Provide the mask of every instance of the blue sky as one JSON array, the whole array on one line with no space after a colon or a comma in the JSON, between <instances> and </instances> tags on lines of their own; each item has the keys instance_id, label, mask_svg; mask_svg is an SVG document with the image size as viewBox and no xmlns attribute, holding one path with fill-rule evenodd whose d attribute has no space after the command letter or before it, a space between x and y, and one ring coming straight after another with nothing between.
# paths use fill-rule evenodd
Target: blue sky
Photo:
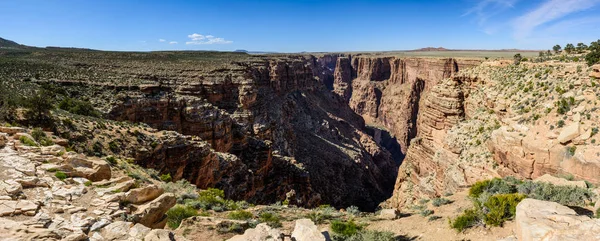
<instances>
[{"instance_id":1,"label":"blue sky","mask_svg":"<svg viewBox=\"0 0 600 241\"><path fill-rule=\"evenodd\" d=\"M307 0L303 1L239 0L186 1L180 0L159 1L147 0L0 0L0 36L24 44L36 46L59 46L80 47L107 50L230 50L243 49L257 51L297 52L304 51L362 51L405 50L431 46L458 49L502 49L509 48L532 49L548 49L557 43L563 45L568 42L583 42L587 44L600 38L600 0L519 0L383 1L329 1Z\"/></svg>"}]
</instances>

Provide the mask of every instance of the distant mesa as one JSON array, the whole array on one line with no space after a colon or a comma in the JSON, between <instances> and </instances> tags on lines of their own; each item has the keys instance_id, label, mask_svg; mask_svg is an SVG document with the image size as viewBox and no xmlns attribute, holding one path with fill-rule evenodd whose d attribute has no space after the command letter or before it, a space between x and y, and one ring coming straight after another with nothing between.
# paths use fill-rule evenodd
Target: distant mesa
<instances>
[{"instance_id":1,"label":"distant mesa","mask_svg":"<svg viewBox=\"0 0 600 241\"><path fill-rule=\"evenodd\" d=\"M427 47L423 48L414 50L412 51L450 51L450 50L443 47Z\"/></svg>"},{"instance_id":2,"label":"distant mesa","mask_svg":"<svg viewBox=\"0 0 600 241\"><path fill-rule=\"evenodd\" d=\"M239 50L235 50L234 52L239 52L248 53L249 51L241 49L237 49Z\"/></svg>"}]
</instances>

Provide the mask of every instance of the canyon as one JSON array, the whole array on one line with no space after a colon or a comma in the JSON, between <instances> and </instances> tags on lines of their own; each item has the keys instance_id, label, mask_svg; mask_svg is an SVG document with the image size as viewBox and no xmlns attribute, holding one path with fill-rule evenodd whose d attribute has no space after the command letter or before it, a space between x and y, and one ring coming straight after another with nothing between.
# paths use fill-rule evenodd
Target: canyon
<instances>
[{"instance_id":1,"label":"canyon","mask_svg":"<svg viewBox=\"0 0 600 241\"><path fill-rule=\"evenodd\" d=\"M186 236L192 229L198 237L233 238L233 233L213 233L213 225L241 225L223 213L251 210L257 215L272 209L297 218L322 214L330 208L347 219L359 218L386 230L396 222L415 229L404 233L418 234L421 226L433 221L448 226L445 222L419 217L399 218L399 212L416 212L427 218L426 210L453 219L458 209L469 209L466 189L483 180L514 177L520 180L542 180L591 189L599 180L598 144L594 138L598 131L599 66L567 61L525 62L516 65L513 60L451 57L414 57L383 53L343 53L250 55L243 53L183 52L119 53L81 50L73 51L27 49L14 52L0 52L5 61L0 63L1 94L15 94L25 99L45 91L58 108L52 110L50 122L40 125L21 108L14 109L5 126L39 126L49 133L56 151L41 158L61 157L51 162L68 162L75 155L111 170L113 174L153 190L151 185L165 185L165 192L175 194L156 215L161 225L147 224L150 228L164 228L164 213L171 208L191 206L199 193L219 189L227 202L244 201L258 206L224 210L217 208L208 214L215 217L186 219L183 230L174 228L163 234ZM0 132L8 133L0 141L8 153L18 152L26 159L39 150L26 147L26 137L39 130L16 127L1 127ZM116 178L87 175L93 188L80 183L76 186L103 196L103 178L118 183ZM112 212L109 220L116 226L131 227L138 221L117 217ZM423 206L430 200L441 200L446 198L451 205L441 208ZM322 229L317 215L298 223ZM71 179L89 173L64 167ZM120 203L115 213L135 214ZM194 191L170 190L169 185L182 185ZM253 229L245 222L243 230L269 230L266 224ZM431 234L444 236L454 231L447 228ZM373 212L382 209L381 213L355 216L351 212ZM87 230L97 218L81 229L84 235L95 235ZM492 236L500 238L511 234L503 229ZM80 109L62 108L70 103L76 103ZM45 165L48 160L34 159L35 165ZM548 175L579 181L557 181ZM133 184L124 191L141 192ZM49 181L54 177L46 173L38 173ZM286 222L285 232L290 232L292 223ZM205 215L206 207L193 206Z\"/></svg>"}]
</instances>

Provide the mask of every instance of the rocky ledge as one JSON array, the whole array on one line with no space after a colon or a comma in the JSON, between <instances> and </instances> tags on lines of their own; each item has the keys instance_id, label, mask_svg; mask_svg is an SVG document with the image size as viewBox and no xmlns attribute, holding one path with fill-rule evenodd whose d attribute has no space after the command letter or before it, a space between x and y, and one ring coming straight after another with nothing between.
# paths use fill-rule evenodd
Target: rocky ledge
<instances>
[{"instance_id":1,"label":"rocky ledge","mask_svg":"<svg viewBox=\"0 0 600 241\"><path fill-rule=\"evenodd\" d=\"M172 193L166 193L156 185L137 181L117 171L113 171L108 162L104 160L66 151L65 147L57 145L38 147L25 128L9 128L3 127L0 131L0 195L0 239L23 240L185 240L162 228L166 222L165 212L175 205L176 199Z\"/></svg>"}]
</instances>

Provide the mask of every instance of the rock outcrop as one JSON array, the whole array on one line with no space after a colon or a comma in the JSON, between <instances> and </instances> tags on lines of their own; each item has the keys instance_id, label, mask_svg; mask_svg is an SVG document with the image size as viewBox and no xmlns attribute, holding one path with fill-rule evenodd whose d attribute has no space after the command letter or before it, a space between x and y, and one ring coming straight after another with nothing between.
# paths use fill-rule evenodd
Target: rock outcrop
<instances>
[{"instance_id":1,"label":"rock outcrop","mask_svg":"<svg viewBox=\"0 0 600 241\"><path fill-rule=\"evenodd\" d=\"M5 146L0 149L0 214L0 239L7 240L141 240L185 240L165 230L155 231L150 228L164 228L165 212L175 205L175 197L171 194L164 194L160 197L156 194L163 191L154 185L143 186L132 189L136 182L120 172L113 172L106 161L67 151L61 146L40 147L23 145L16 139L18 132L12 136L2 133L0 136L7 136ZM128 222L126 217L133 217L137 223Z\"/></svg>"},{"instance_id":2,"label":"rock outcrop","mask_svg":"<svg viewBox=\"0 0 600 241\"><path fill-rule=\"evenodd\" d=\"M571 240L575 241L582 240L600 240L600 235L592 230L600 229L600 220L594 219L583 215L579 215L573 210L557 203L532 199L526 199L517 204L515 220L516 225L515 230L518 240L524 241L559 240Z\"/></svg>"}]
</instances>

